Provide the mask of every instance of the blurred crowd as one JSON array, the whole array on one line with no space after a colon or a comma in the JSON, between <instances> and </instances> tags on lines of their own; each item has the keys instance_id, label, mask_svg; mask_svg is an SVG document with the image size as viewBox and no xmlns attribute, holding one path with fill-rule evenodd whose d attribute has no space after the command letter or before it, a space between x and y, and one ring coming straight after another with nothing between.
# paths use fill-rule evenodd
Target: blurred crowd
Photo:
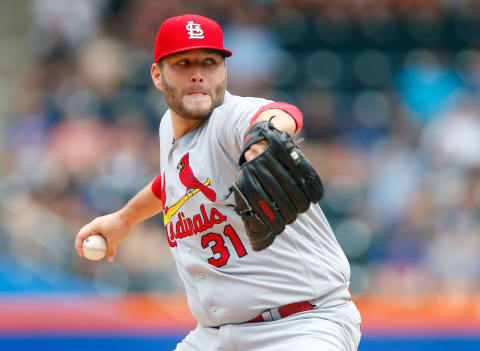
<instances>
[{"instance_id":1,"label":"blurred crowd","mask_svg":"<svg viewBox=\"0 0 480 351\"><path fill-rule=\"evenodd\" d=\"M295 104L303 110L305 121L302 147L324 180L327 193L321 204L352 266L352 291L358 295L421 298L436 294L467 295L480 291L480 1L471 0L207 0L203 1L125 0L30 0L31 29L25 39L31 55L30 64L22 69L22 82L6 125L8 139L0 141L6 155L0 176L0 291L72 290L72 286L105 294L122 294L130 291L173 292L182 290L165 238L161 215L145 222L121 245L115 263L91 262L79 258L72 248L75 233L96 216L117 210L159 172L158 124L167 107L162 96L151 83L152 49L157 29L166 17L190 12L214 17L225 29L225 46L235 54L227 60L230 93L263 97ZM7 271L21 273L18 278L8 277Z\"/></svg>"}]
</instances>

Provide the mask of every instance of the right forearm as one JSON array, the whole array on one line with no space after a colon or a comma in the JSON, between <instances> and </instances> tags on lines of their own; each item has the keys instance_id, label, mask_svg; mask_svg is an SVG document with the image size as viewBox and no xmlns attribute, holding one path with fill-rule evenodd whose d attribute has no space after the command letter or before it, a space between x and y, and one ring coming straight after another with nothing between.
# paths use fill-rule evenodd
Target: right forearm
<instances>
[{"instance_id":1,"label":"right forearm","mask_svg":"<svg viewBox=\"0 0 480 351\"><path fill-rule=\"evenodd\" d=\"M161 212L163 209L162 201L152 192L152 182L146 186L126 204L123 208L118 211L118 213L125 222L128 227L133 228L139 223Z\"/></svg>"},{"instance_id":2,"label":"right forearm","mask_svg":"<svg viewBox=\"0 0 480 351\"><path fill-rule=\"evenodd\" d=\"M123 208L116 212L96 218L94 220L82 227L76 236L75 243L75 248L80 256L84 256L83 247L83 241L89 236L95 234L101 234L107 241L107 259L110 263L114 260L116 249L118 244L127 237L130 232L136 225L162 211L163 209L162 201L158 198L152 190L152 182L145 187L126 204ZM160 187L159 194L163 194Z\"/></svg>"}]
</instances>

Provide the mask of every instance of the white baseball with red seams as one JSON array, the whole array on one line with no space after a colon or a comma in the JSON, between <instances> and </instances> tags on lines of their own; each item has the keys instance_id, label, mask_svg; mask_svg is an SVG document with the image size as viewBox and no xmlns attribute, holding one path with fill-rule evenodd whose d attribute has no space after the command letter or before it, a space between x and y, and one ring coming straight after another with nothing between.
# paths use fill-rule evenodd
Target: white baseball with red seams
<instances>
[{"instance_id":1,"label":"white baseball with red seams","mask_svg":"<svg viewBox=\"0 0 480 351\"><path fill-rule=\"evenodd\" d=\"M307 318L313 329L323 330L329 344L343 346L335 349L355 350L360 338L360 316L351 299L349 291L350 271L349 265L319 205L313 204L279 235L271 246L259 253L252 250L241 219L234 210L233 196L225 198L239 173L238 163L245 134L253 117L259 109L272 101L259 98L234 96L226 92L224 101L203 124L172 143L173 133L170 111L166 112L160 124L160 167L162 179L162 196L166 236L186 291L189 306L198 323L197 329L189 334L176 350L201 350L203 346L221 340L228 344L226 332L236 345L232 350L264 350L262 343L269 338L268 328L273 328L275 335L286 336ZM316 307L311 311L301 312L274 322L246 323L266 310L302 301L309 301ZM300 314L302 321L292 324L286 322L298 319ZM262 332L263 342L255 331L255 327ZM301 328L301 333L309 332Z\"/></svg>"},{"instance_id":2,"label":"white baseball with red seams","mask_svg":"<svg viewBox=\"0 0 480 351\"><path fill-rule=\"evenodd\" d=\"M105 257L107 249L107 243L105 239L102 235L91 235L86 238L83 242L82 249L84 253L84 257L90 260L99 260Z\"/></svg>"}]
</instances>

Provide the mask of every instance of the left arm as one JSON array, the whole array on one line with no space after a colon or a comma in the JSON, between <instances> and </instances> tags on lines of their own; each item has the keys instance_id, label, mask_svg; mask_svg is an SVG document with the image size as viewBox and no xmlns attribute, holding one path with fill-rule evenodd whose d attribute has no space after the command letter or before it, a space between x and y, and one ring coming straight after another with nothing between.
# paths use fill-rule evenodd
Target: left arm
<instances>
[{"instance_id":1,"label":"left arm","mask_svg":"<svg viewBox=\"0 0 480 351\"><path fill-rule=\"evenodd\" d=\"M254 124L263 121L269 121L273 117L271 121L276 128L282 131L285 131L292 135L296 134L298 132L297 127L297 123L291 115L284 111L280 109L267 109L261 113L255 121Z\"/></svg>"},{"instance_id":2,"label":"left arm","mask_svg":"<svg viewBox=\"0 0 480 351\"><path fill-rule=\"evenodd\" d=\"M273 108L274 109L268 109L262 112L257 118L253 124L257 123L261 121L270 121L279 130L288 132L292 136L298 132L297 127L297 123L295 119L289 114L282 110ZM262 153L265 149L267 145L267 141L261 141L251 146L245 154L245 159L249 161L257 156Z\"/></svg>"}]
</instances>

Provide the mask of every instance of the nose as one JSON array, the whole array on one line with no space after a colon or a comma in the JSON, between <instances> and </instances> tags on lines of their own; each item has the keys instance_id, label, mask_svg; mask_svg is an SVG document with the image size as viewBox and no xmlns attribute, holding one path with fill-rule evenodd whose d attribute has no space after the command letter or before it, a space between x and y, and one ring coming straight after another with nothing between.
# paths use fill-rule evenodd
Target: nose
<instances>
[{"instance_id":1,"label":"nose","mask_svg":"<svg viewBox=\"0 0 480 351\"><path fill-rule=\"evenodd\" d=\"M199 69L195 69L192 73L191 77L190 78L191 83L199 83L204 82L204 79L202 74L200 70Z\"/></svg>"}]
</instances>

